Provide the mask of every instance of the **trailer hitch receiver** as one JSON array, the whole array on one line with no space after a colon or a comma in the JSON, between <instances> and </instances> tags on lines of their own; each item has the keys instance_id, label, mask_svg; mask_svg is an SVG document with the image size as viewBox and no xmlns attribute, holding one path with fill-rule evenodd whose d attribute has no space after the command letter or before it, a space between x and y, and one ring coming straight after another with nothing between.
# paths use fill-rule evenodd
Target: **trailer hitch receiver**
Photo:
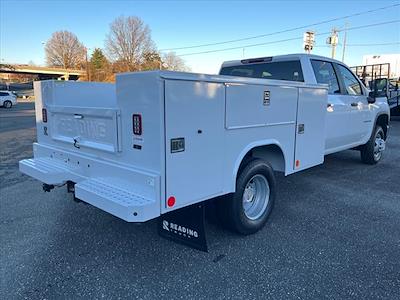
<instances>
[{"instance_id":1,"label":"trailer hitch receiver","mask_svg":"<svg viewBox=\"0 0 400 300\"><path fill-rule=\"evenodd\" d=\"M53 188L54 190L54 185L51 185L44 183L42 187L44 192L50 192Z\"/></svg>"}]
</instances>

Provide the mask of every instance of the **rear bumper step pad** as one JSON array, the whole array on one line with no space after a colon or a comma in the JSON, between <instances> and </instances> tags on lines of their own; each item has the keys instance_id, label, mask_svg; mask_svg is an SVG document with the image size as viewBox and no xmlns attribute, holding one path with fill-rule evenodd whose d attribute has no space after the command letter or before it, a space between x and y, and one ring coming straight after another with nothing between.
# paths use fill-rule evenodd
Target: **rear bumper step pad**
<instances>
[{"instance_id":1,"label":"rear bumper step pad","mask_svg":"<svg viewBox=\"0 0 400 300\"><path fill-rule=\"evenodd\" d=\"M88 179L76 184L75 187L75 196L79 199L91 204L124 220L130 222L142 222L159 216L159 210L156 209L156 204L154 199L147 199L117 185L114 185L107 180L107 181L99 179Z\"/></svg>"},{"instance_id":2,"label":"rear bumper step pad","mask_svg":"<svg viewBox=\"0 0 400 300\"><path fill-rule=\"evenodd\" d=\"M74 172L74 168L67 164L57 160L46 157L44 158L40 158L24 159L19 162L19 169L21 172L41 181L48 184L52 184L56 185L65 183L65 181L71 179L68 179L68 175Z\"/></svg>"},{"instance_id":3,"label":"rear bumper step pad","mask_svg":"<svg viewBox=\"0 0 400 300\"><path fill-rule=\"evenodd\" d=\"M19 162L19 168L21 172L50 185L58 185L63 184L68 181L76 182L75 187L75 197L129 222L143 222L160 216L160 203L151 197L143 197L129 181L124 181L117 178L106 178L98 177L85 179L83 175L78 175L79 169L61 161L47 157L42 158L26 159Z\"/></svg>"}]
</instances>

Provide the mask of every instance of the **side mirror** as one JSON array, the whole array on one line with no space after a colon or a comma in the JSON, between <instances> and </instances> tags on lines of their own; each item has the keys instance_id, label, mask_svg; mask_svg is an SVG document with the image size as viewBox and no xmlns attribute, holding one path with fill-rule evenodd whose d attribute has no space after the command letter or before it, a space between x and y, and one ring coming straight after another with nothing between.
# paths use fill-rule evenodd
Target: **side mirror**
<instances>
[{"instance_id":1,"label":"side mirror","mask_svg":"<svg viewBox=\"0 0 400 300\"><path fill-rule=\"evenodd\" d=\"M371 104L375 103L376 101L376 95L375 91L370 91L372 92L369 92L367 99L368 103Z\"/></svg>"}]
</instances>

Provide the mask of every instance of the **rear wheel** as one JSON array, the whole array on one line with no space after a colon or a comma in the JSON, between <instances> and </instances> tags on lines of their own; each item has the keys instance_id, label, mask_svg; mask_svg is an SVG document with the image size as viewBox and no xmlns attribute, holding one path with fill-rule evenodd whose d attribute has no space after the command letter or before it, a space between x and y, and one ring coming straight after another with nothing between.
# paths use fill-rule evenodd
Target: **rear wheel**
<instances>
[{"instance_id":1,"label":"rear wheel","mask_svg":"<svg viewBox=\"0 0 400 300\"><path fill-rule=\"evenodd\" d=\"M364 163L369 164L375 164L379 162L381 160L383 151L385 150L385 135L384 131L380 125L376 125L375 129L369 140L366 144L362 146L361 151L361 158Z\"/></svg>"},{"instance_id":2,"label":"rear wheel","mask_svg":"<svg viewBox=\"0 0 400 300\"><path fill-rule=\"evenodd\" d=\"M4 107L7 108L11 108L12 106L12 102L8 100L6 100L3 104Z\"/></svg>"},{"instance_id":3,"label":"rear wheel","mask_svg":"<svg viewBox=\"0 0 400 300\"><path fill-rule=\"evenodd\" d=\"M236 184L236 192L220 201L218 209L221 217L225 225L231 229L237 232L245 235L254 233L261 229L266 223L274 205L276 184L273 170L267 162L257 159L250 161L240 172Z\"/></svg>"}]
</instances>

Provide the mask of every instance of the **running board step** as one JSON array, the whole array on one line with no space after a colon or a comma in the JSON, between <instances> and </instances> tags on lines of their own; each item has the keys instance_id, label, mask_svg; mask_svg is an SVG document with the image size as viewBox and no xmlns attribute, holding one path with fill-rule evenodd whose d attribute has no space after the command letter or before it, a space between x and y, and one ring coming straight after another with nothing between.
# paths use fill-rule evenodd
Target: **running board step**
<instances>
[{"instance_id":1,"label":"running board step","mask_svg":"<svg viewBox=\"0 0 400 300\"><path fill-rule=\"evenodd\" d=\"M131 222L143 222L154 218L160 215L159 207L154 199L149 199L141 196L131 191L128 187L124 188L122 183L117 180L107 178L107 179L92 178L75 184L75 197L81 200L93 205L126 221Z\"/></svg>"},{"instance_id":2,"label":"running board step","mask_svg":"<svg viewBox=\"0 0 400 300\"><path fill-rule=\"evenodd\" d=\"M54 159L46 157L47 158L40 158L24 159L19 162L19 169L21 172L48 184L52 184L56 185L65 183L66 180L68 180L69 174L74 171L75 168L61 161Z\"/></svg>"}]
</instances>

